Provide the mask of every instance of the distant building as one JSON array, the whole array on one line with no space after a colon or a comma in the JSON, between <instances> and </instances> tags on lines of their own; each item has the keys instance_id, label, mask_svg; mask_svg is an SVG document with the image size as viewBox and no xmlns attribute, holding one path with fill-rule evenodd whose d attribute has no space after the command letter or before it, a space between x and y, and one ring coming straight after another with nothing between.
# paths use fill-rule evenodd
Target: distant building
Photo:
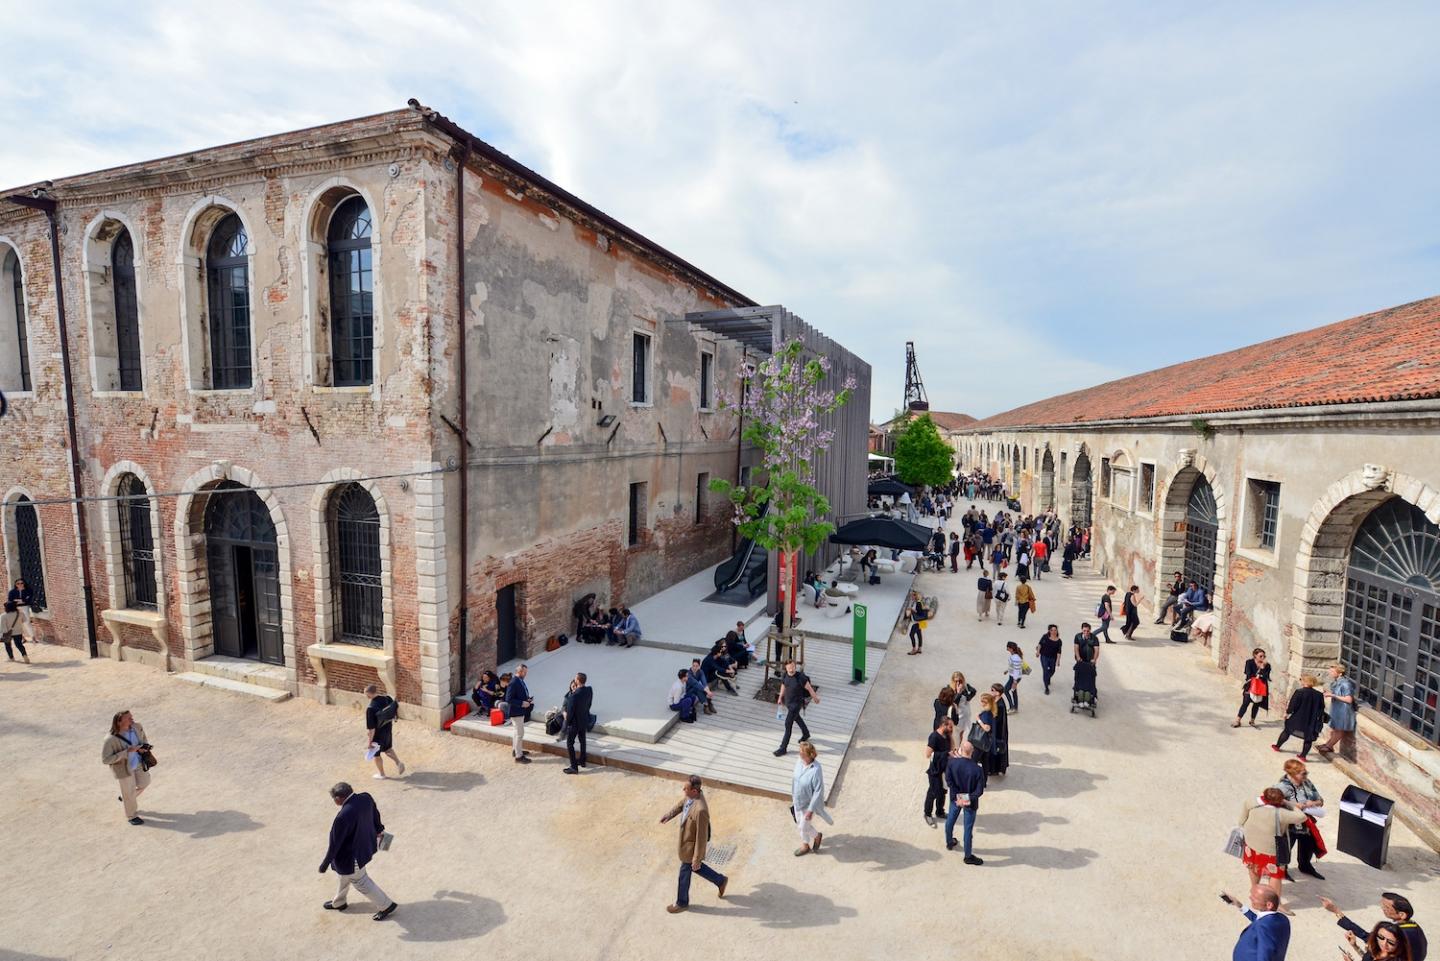
<instances>
[{"instance_id":1,"label":"distant building","mask_svg":"<svg viewBox=\"0 0 1440 961\"><path fill-rule=\"evenodd\" d=\"M1440 818L1440 456L1440 298L1433 298L1026 405L972 424L959 437L963 465L982 467L1018 491L1028 510L1056 506L1067 523L1093 527L1096 566L1123 588L1134 582L1155 600L1177 570L1212 594L1219 623L1209 655L1220 668L1237 675L1253 647L1264 647L1282 672L1276 713L1301 674L1324 676L1327 665L1341 661L1359 686L1361 702L1358 765L1365 776L1433 826Z\"/></svg>"}]
</instances>

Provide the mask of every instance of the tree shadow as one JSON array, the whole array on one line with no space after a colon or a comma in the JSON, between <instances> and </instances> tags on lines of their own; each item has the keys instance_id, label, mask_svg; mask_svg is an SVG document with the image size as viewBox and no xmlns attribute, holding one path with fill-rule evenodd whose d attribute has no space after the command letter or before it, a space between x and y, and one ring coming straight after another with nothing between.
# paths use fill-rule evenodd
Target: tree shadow
<instances>
[{"instance_id":1,"label":"tree shadow","mask_svg":"<svg viewBox=\"0 0 1440 961\"><path fill-rule=\"evenodd\" d=\"M1006 778L1005 785L1043 799L1061 799L1072 798L1096 788L1097 782L1108 780L1106 775L1078 769L1053 767L1045 768L1011 768L1015 775Z\"/></svg>"},{"instance_id":2,"label":"tree shadow","mask_svg":"<svg viewBox=\"0 0 1440 961\"><path fill-rule=\"evenodd\" d=\"M767 882L756 886L751 893L743 895L730 894L723 902L712 905L697 905L692 902L690 910L696 913L716 915L735 919L750 918L767 928L787 930L838 925L841 920L858 916L857 909L837 904L825 895L799 891L786 885Z\"/></svg>"},{"instance_id":3,"label":"tree shadow","mask_svg":"<svg viewBox=\"0 0 1440 961\"><path fill-rule=\"evenodd\" d=\"M1042 825L1060 825L1069 823L1068 818L1042 815L1038 812L1026 811L1012 812L979 815L983 818L985 832L1010 835L1035 834Z\"/></svg>"},{"instance_id":4,"label":"tree shadow","mask_svg":"<svg viewBox=\"0 0 1440 961\"><path fill-rule=\"evenodd\" d=\"M977 819L975 852L984 858L986 867L994 866L1001 867L1025 865L1052 870L1071 870L1085 867L1099 856L1097 852L1083 848L1069 850L1048 846L1021 846L997 849L985 847L981 841L981 832L988 829L985 823L985 818L983 814Z\"/></svg>"},{"instance_id":5,"label":"tree shadow","mask_svg":"<svg viewBox=\"0 0 1440 961\"><path fill-rule=\"evenodd\" d=\"M146 825L187 834L193 839L201 839L235 833L241 833L260 829L264 825L243 812L232 810L217 811L200 811L190 814L155 812L145 811L142 815Z\"/></svg>"},{"instance_id":6,"label":"tree shadow","mask_svg":"<svg viewBox=\"0 0 1440 961\"><path fill-rule=\"evenodd\" d=\"M499 902L465 892L446 890L438 890L432 898L424 901L402 903L389 920L404 929L399 940L414 942L442 942L466 940L482 936L507 922L506 914Z\"/></svg>"},{"instance_id":7,"label":"tree shadow","mask_svg":"<svg viewBox=\"0 0 1440 961\"><path fill-rule=\"evenodd\" d=\"M833 840L827 836L817 856L823 857L828 856L839 862L857 864L874 863L873 871L889 871L902 870L940 859L940 852L893 839L869 836L838 835Z\"/></svg>"},{"instance_id":8,"label":"tree shadow","mask_svg":"<svg viewBox=\"0 0 1440 961\"><path fill-rule=\"evenodd\" d=\"M475 771L456 771L452 772L432 771L418 771L396 779L406 786L427 791L447 792L466 791L483 786L487 783L484 775Z\"/></svg>"}]
</instances>

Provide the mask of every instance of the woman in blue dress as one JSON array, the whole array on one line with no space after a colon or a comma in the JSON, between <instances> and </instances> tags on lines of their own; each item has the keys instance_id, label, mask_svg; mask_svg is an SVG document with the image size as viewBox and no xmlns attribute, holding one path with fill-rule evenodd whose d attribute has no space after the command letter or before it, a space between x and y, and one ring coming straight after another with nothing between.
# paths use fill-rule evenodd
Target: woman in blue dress
<instances>
[{"instance_id":1,"label":"woman in blue dress","mask_svg":"<svg viewBox=\"0 0 1440 961\"><path fill-rule=\"evenodd\" d=\"M1338 745L1343 755L1353 754L1354 734L1357 722L1356 709L1356 683L1346 675L1346 666L1337 663L1330 666L1328 690L1324 693L1330 717L1330 738L1317 748L1323 755L1334 753Z\"/></svg>"}]
</instances>

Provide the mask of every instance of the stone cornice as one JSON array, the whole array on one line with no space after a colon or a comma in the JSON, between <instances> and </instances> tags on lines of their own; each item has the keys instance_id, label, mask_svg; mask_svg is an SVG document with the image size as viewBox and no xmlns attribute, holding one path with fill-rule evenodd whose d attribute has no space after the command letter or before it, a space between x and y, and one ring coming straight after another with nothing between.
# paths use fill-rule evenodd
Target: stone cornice
<instances>
[{"instance_id":1,"label":"stone cornice","mask_svg":"<svg viewBox=\"0 0 1440 961\"><path fill-rule=\"evenodd\" d=\"M1124 430L1191 432L1194 419L1201 419L1217 429L1243 429L1281 431L1299 427L1310 429L1332 427L1352 429L1358 425L1384 429L1425 427L1440 427L1440 398L1406 401L1327 405L1308 408L1289 407L1260 410L1060 424L1021 425L960 431L964 436L978 437L1049 432L1060 433L1099 433Z\"/></svg>"}]
</instances>

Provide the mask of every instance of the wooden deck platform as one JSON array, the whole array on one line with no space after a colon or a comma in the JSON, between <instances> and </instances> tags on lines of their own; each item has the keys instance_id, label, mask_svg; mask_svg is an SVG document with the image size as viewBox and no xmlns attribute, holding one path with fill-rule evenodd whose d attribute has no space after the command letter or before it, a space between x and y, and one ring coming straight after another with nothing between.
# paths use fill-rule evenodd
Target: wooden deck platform
<instances>
[{"instance_id":1,"label":"wooden deck platform","mask_svg":"<svg viewBox=\"0 0 1440 961\"><path fill-rule=\"evenodd\" d=\"M753 699L765 673L758 665L739 672L739 697L722 692L715 694L716 715L701 715L696 724L678 724L656 744L646 744L600 735L589 737L590 763L678 779L697 773L711 783L754 794L788 799L799 737L798 725L786 757L772 756L783 735L783 723L776 720L776 704ZM851 645L811 639L806 644L806 671L818 688L821 700L806 710L805 719L826 771L827 785L834 784L886 650L868 647L865 684L851 684ZM454 723L451 733L510 744L511 727L491 727L485 719L466 718ZM539 720L526 726L526 745L531 751L564 756L565 744L545 735Z\"/></svg>"}]
</instances>

